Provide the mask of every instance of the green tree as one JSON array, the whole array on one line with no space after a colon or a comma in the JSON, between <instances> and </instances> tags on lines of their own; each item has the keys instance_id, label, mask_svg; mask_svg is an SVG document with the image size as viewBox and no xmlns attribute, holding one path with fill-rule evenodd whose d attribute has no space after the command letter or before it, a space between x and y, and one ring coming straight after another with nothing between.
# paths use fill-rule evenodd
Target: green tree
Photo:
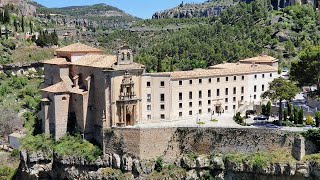
<instances>
[{"instance_id":1,"label":"green tree","mask_svg":"<svg viewBox=\"0 0 320 180\"><path fill-rule=\"evenodd\" d=\"M319 59L320 55L320 46L313 46L307 48L299 54L299 61L292 62L290 72L290 78L293 80L297 81L299 84L299 86L304 86L317 85L318 90L320 90L320 63Z\"/></svg>"},{"instance_id":2,"label":"green tree","mask_svg":"<svg viewBox=\"0 0 320 180\"><path fill-rule=\"evenodd\" d=\"M6 24L10 23L10 17L9 8L5 7L4 9L3 18L3 23Z\"/></svg>"},{"instance_id":3,"label":"green tree","mask_svg":"<svg viewBox=\"0 0 320 180\"><path fill-rule=\"evenodd\" d=\"M292 106L290 102L289 101L287 105L288 109L287 107L288 112L288 116L291 116L292 114Z\"/></svg>"},{"instance_id":4,"label":"green tree","mask_svg":"<svg viewBox=\"0 0 320 180\"><path fill-rule=\"evenodd\" d=\"M264 115L266 115L266 105L262 104L261 108L262 112L261 114Z\"/></svg>"},{"instance_id":5,"label":"green tree","mask_svg":"<svg viewBox=\"0 0 320 180\"><path fill-rule=\"evenodd\" d=\"M298 124L303 124L304 114L304 112L302 108L300 108L298 112Z\"/></svg>"},{"instance_id":6,"label":"green tree","mask_svg":"<svg viewBox=\"0 0 320 180\"><path fill-rule=\"evenodd\" d=\"M316 127L319 127L320 123L320 111L317 111L315 114L315 119Z\"/></svg>"},{"instance_id":7,"label":"green tree","mask_svg":"<svg viewBox=\"0 0 320 180\"><path fill-rule=\"evenodd\" d=\"M298 118L299 110L296 106L295 108L294 106L293 117L294 124L298 124Z\"/></svg>"},{"instance_id":8,"label":"green tree","mask_svg":"<svg viewBox=\"0 0 320 180\"><path fill-rule=\"evenodd\" d=\"M295 97L298 92L299 92L299 88L296 85L289 81L282 78L278 78L269 83L269 89L260 96L264 99L268 98L273 101L279 101L280 105L279 106L279 125L281 125L282 117L282 104L283 100L290 100Z\"/></svg>"},{"instance_id":9,"label":"green tree","mask_svg":"<svg viewBox=\"0 0 320 180\"><path fill-rule=\"evenodd\" d=\"M284 115L283 120L286 121L288 120L288 114L287 110L284 110L283 113L283 117Z\"/></svg>"},{"instance_id":10,"label":"green tree","mask_svg":"<svg viewBox=\"0 0 320 180\"><path fill-rule=\"evenodd\" d=\"M25 23L24 20L25 22L24 17L22 14L21 20L21 24L22 32L25 32Z\"/></svg>"},{"instance_id":11,"label":"green tree","mask_svg":"<svg viewBox=\"0 0 320 180\"><path fill-rule=\"evenodd\" d=\"M30 32L32 35L33 31L33 25L31 19L29 23Z\"/></svg>"},{"instance_id":12,"label":"green tree","mask_svg":"<svg viewBox=\"0 0 320 180\"><path fill-rule=\"evenodd\" d=\"M272 101L268 101L267 105L266 106L266 116L270 116L271 114L272 107L271 102Z\"/></svg>"},{"instance_id":13,"label":"green tree","mask_svg":"<svg viewBox=\"0 0 320 180\"><path fill-rule=\"evenodd\" d=\"M18 30L18 24L16 18L15 18L13 23L15 30L16 33Z\"/></svg>"}]
</instances>

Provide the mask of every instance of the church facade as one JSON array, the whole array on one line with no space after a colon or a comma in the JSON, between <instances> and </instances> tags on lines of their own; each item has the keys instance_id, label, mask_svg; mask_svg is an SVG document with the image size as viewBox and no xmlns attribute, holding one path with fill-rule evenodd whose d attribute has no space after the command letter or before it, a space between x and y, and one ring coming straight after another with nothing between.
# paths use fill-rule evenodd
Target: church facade
<instances>
[{"instance_id":1,"label":"church facade","mask_svg":"<svg viewBox=\"0 0 320 180\"><path fill-rule=\"evenodd\" d=\"M144 65L133 62L133 54L129 46L124 46L119 49L116 55L106 55L100 50L83 44L77 43L56 50L56 58L44 62L45 78L42 89L41 110L39 114L43 132L49 134L57 140L68 132L76 130L82 134L86 139L93 139L102 145L104 131L112 127L124 127L136 125L169 121L192 120L196 118L209 118L212 113L233 113L251 103L260 103L260 94L268 89L268 83L277 77L277 59L267 56L260 56L240 61L236 63L226 63L213 66L208 69L197 69L190 71L181 71L158 73L146 73Z\"/></svg>"}]
</instances>

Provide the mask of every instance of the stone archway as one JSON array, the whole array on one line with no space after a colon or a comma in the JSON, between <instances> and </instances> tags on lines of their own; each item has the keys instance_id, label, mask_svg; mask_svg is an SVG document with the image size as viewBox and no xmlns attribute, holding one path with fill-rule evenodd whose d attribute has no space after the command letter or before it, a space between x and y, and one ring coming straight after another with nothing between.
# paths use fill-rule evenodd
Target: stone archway
<instances>
[{"instance_id":1,"label":"stone archway","mask_svg":"<svg viewBox=\"0 0 320 180\"><path fill-rule=\"evenodd\" d=\"M132 125L131 120L131 114L126 114L126 126L131 126Z\"/></svg>"}]
</instances>

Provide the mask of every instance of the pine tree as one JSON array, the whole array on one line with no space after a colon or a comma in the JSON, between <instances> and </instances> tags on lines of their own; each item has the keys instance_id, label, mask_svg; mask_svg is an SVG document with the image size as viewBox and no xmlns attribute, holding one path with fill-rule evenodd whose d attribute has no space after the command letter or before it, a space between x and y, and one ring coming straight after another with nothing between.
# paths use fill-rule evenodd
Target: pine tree
<instances>
[{"instance_id":1,"label":"pine tree","mask_svg":"<svg viewBox=\"0 0 320 180\"><path fill-rule=\"evenodd\" d=\"M18 30L18 24L15 18L13 23L15 30L16 33Z\"/></svg>"},{"instance_id":2,"label":"pine tree","mask_svg":"<svg viewBox=\"0 0 320 180\"><path fill-rule=\"evenodd\" d=\"M22 14L21 23L22 32L25 32L25 26L24 28L25 25L24 20L24 16Z\"/></svg>"},{"instance_id":3,"label":"pine tree","mask_svg":"<svg viewBox=\"0 0 320 180\"><path fill-rule=\"evenodd\" d=\"M10 16L9 9L7 7L4 9L3 18L3 23L6 24L10 22Z\"/></svg>"},{"instance_id":4,"label":"pine tree","mask_svg":"<svg viewBox=\"0 0 320 180\"><path fill-rule=\"evenodd\" d=\"M29 23L30 32L32 35L33 31L33 25L31 19Z\"/></svg>"}]
</instances>

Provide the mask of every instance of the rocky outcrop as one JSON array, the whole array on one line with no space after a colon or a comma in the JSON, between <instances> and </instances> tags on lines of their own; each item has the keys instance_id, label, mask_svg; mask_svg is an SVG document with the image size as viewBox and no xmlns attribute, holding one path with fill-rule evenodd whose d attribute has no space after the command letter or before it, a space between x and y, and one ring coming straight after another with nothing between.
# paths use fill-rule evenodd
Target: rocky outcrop
<instances>
[{"instance_id":1,"label":"rocky outcrop","mask_svg":"<svg viewBox=\"0 0 320 180\"><path fill-rule=\"evenodd\" d=\"M247 180L254 179L275 179L280 180L291 179L295 180L310 179L319 179L320 175L319 166L308 162L286 163L275 163L260 167L251 166L248 162L233 162L227 159L225 161L221 155L201 155L197 156L183 155L178 159L174 165L164 165L161 172L156 171L155 161L135 159L127 155L120 156L116 154L107 154L92 162L82 158L78 158L67 156L59 156L55 154L50 159L50 153L44 153L40 152L31 154L22 151L21 156L21 163L15 179L92 179L158 179L165 178L168 170L170 173L170 177L176 177L186 179L205 179L212 178L224 180L243 179Z\"/></svg>"},{"instance_id":2,"label":"rocky outcrop","mask_svg":"<svg viewBox=\"0 0 320 180\"><path fill-rule=\"evenodd\" d=\"M194 4L183 4L183 3L176 7L171 9L160 12L156 12L152 17L153 19L168 18L183 18L204 17L211 17L220 15L222 11L226 10L227 8L236 4L240 2L244 2L249 3L255 0L238 0L232 1L224 0L226 1L216 0L210 0L204 3ZM277 10L289 6L297 4L309 4L313 6L315 1L311 0L271 0L271 2L272 8Z\"/></svg>"}]
</instances>

